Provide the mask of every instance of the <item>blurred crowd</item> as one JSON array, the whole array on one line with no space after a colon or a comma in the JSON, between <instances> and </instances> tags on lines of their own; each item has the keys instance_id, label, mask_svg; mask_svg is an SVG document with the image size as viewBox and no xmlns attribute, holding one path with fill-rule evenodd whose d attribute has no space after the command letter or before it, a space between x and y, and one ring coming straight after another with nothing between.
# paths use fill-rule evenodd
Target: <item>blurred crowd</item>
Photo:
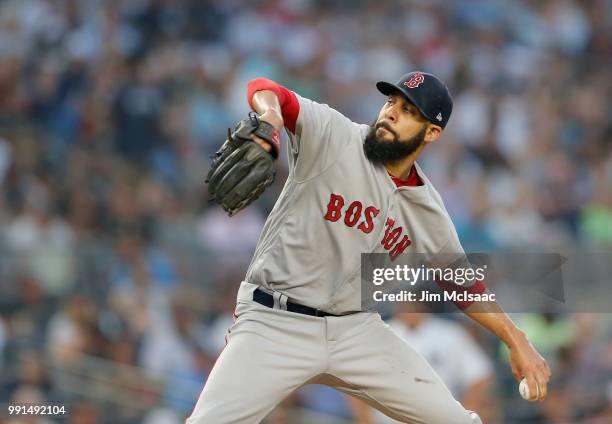
<instances>
[{"instance_id":1,"label":"blurred crowd","mask_svg":"<svg viewBox=\"0 0 612 424\"><path fill-rule=\"evenodd\" d=\"M396 80L404 73L418 68L444 78L455 98L454 113L441 141L427 150L420 164L442 195L467 251L544 247L551 249L570 246L604 251L612 246L612 0L334 0L1 0L0 15L0 404L29 402L68 405L67 423L179 423L189 414L223 344L225 331L231 323L234 297L266 217L282 187L287 170L283 160L274 186L255 204L231 219L208 202L204 180L211 155L221 143L228 127L247 114L246 82L258 76L270 77L306 97L331 105L357 122L372 123L384 99L373 86L380 79ZM552 364L554 377L549 401L535 406L519 400L503 351L491 337L462 320L449 321L473 337L489 358L495 405L489 405L494 422L612 423L612 319L606 315L526 315L517 317ZM268 423L298 423L297 410L320 415L305 422L352 422L352 408L343 397L316 386L293 395L270 415Z\"/></svg>"}]
</instances>

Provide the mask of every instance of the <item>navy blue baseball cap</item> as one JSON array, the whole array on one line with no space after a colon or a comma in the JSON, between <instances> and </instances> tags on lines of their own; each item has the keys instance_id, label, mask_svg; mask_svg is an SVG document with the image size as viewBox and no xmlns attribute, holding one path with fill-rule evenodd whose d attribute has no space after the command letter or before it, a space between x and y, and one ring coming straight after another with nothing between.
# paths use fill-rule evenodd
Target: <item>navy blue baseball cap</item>
<instances>
[{"instance_id":1,"label":"navy blue baseball cap","mask_svg":"<svg viewBox=\"0 0 612 424\"><path fill-rule=\"evenodd\" d=\"M428 73L416 71L403 75L399 81L395 84L383 81L376 82L376 87L383 95L389 95L393 93L400 92L423 114L425 118L431 122L444 128L448 122L453 108L453 102L447 86L440 79L433 75Z\"/></svg>"}]
</instances>

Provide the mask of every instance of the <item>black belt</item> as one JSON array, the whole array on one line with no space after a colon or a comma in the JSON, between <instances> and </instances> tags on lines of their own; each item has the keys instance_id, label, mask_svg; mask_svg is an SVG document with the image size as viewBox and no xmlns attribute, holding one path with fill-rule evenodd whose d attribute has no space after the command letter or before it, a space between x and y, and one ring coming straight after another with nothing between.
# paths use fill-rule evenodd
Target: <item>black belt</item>
<instances>
[{"instance_id":1,"label":"black belt","mask_svg":"<svg viewBox=\"0 0 612 424\"><path fill-rule=\"evenodd\" d=\"M333 314L322 311L321 310L287 301L286 305L287 311L318 317L335 316L339 316L334 314ZM266 293L258 288L254 290L253 299L256 302L262 305L270 308L274 308L274 299L273 295Z\"/></svg>"}]
</instances>

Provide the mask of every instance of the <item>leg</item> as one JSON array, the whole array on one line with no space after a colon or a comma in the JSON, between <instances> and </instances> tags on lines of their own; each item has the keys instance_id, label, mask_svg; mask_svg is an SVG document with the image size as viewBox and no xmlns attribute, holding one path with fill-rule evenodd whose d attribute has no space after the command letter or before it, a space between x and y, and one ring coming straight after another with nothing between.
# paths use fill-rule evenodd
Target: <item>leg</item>
<instances>
[{"instance_id":1,"label":"leg","mask_svg":"<svg viewBox=\"0 0 612 424\"><path fill-rule=\"evenodd\" d=\"M377 314L371 314L368 324L358 331L347 330L337 341L335 348L330 354L332 360L328 372L337 378L328 383L344 392L360 398L390 417L401 422L424 424L481 424L481 420L476 414L466 410L457 402L432 368L417 352L390 330Z\"/></svg>"},{"instance_id":2,"label":"leg","mask_svg":"<svg viewBox=\"0 0 612 424\"><path fill-rule=\"evenodd\" d=\"M251 424L260 422L280 401L314 375L318 373L323 365L324 353L321 342L317 342L317 334L323 327L313 320L302 321L299 315L283 311L269 309L254 303L239 303L237 310L237 320L230 330L227 340L227 345L219 357L209 377L192 414L186 424Z\"/></svg>"}]
</instances>

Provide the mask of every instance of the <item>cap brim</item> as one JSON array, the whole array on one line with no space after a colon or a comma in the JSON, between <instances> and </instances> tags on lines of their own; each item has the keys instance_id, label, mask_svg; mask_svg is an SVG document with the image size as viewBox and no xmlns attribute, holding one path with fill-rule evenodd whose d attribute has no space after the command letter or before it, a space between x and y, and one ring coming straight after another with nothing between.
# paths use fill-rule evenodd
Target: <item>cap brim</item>
<instances>
[{"instance_id":1,"label":"cap brim","mask_svg":"<svg viewBox=\"0 0 612 424\"><path fill-rule=\"evenodd\" d=\"M389 95L395 93L401 93L409 102L413 104L426 119L432 122L427 116L422 109L418 103L414 101L410 94L404 89L394 84L384 81L378 81L376 84L377 89L384 95Z\"/></svg>"},{"instance_id":2,"label":"cap brim","mask_svg":"<svg viewBox=\"0 0 612 424\"><path fill-rule=\"evenodd\" d=\"M382 94L387 95L392 94L390 93L401 91L396 85L388 82L382 81L380 81L376 83L377 90L378 89Z\"/></svg>"}]
</instances>

